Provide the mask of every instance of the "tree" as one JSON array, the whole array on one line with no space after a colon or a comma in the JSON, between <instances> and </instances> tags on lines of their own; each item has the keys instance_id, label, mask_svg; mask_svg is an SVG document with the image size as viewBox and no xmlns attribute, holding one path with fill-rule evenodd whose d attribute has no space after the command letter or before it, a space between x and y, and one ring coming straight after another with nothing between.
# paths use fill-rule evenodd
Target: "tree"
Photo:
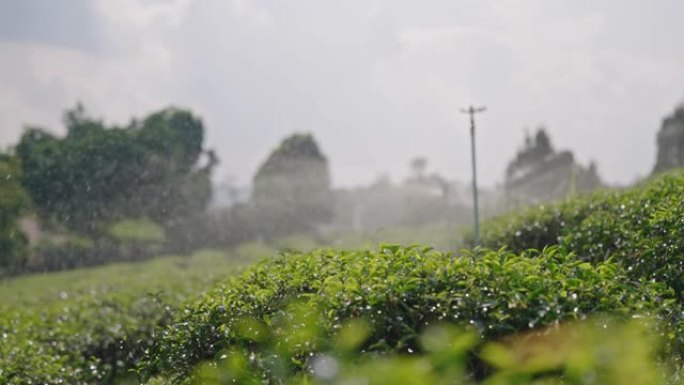
<instances>
[{"instance_id":1,"label":"tree","mask_svg":"<svg viewBox=\"0 0 684 385\"><path fill-rule=\"evenodd\" d=\"M653 174L670 169L684 167L684 105L677 106L674 112L663 119L660 130L657 135L657 156L656 163L653 170Z\"/></svg>"},{"instance_id":2,"label":"tree","mask_svg":"<svg viewBox=\"0 0 684 385\"><path fill-rule=\"evenodd\" d=\"M184 251L197 245L201 237L198 233L198 223L207 222L204 217L205 209L211 197L211 173L218 161L214 151L203 149L204 133L204 126L201 120L188 111L175 108L169 108L152 114L145 118L139 126L133 126L139 129L138 139L147 152L145 170L151 176L140 185L144 195L156 197L154 201L148 204L148 215L165 226L170 236L169 241L174 245L174 249Z\"/></svg>"},{"instance_id":3,"label":"tree","mask_svg":"<svg viewBox=\"0 0 684 385\"><path fill-rule=\"evenodd\" d=\"M559 199L578 192L586 192L599 188L602 184L596 170L596 165L592 164L588 167L584 167L576 163L573 153L567 150L556 151L553 147L549 136L544 128L540 126L533 140L527 134L524 147L508 165L506 172L505 187L506 200L508 205L514 205L535 203Z\"/></svg>"},{"instance_id":4,"label":"tree","mask_svg":"<svg viewBox=\"0 0 684 385\"><path fill-rule=\"evenodd\" d=\"M93 235L102 234L110 223L127 218L148 217L170 229L170 239L179 240L173 235L180 222L194 212L203 211L210 197L210 174L216 162L215 156L202 149L204 130L201 120L188 111L170 108L151 114L140 123L134 120L128 127L108 127L101 121L90 118L80 104L76 108L65 113L65 123L69 132L65 138L58 138L41 129L31 128L24 133L16 150L25 173L23 181L39 213L46 220L76 231ZM202 164L202 153L207 153L208 161Z\"/></svg>"},{"instance_id":5,"label":"tree","mask_svg":"<svg viewBox=\"0 0 684 385\"><path fill-rule=\"evenodd\" d=\"M554 154L555 151L551 143L551 139L543 126L540 126L537 131L533 140L526 133L524 148L517 153L516 158L509 163L506 173L508 178L519 172L528 170L535 167L539 164L543 163L548 156Z\"/></svg>"},{"instance_id":6,"label":"tree","mask_svg":"<svg viewBox=\"0 0 684 385\"><path fill-rule=\"evenodd\" d=\"M23 264L27 242L26 238L20 230L18 222L19 218L25 212L29 205L29 201L28 197L20 183L21 179L21 170L15 158L5 154L0 154L0 272L5 269L17 268Z\"/></svg>"},{"instance_id":7,"label":"tree","mask_svg":"<svg viewBox=\"0 0 684 385\"><path fill-rule=\"evenodd\" d=\"M203 151L204 127L201 120L188 111L172 107L152 114L145 118L141 125L139 139L147 149L154 152L167 159L173 159L179 169L186 172L191 170L197 163Z\"/></svg>"},{"instance_id":8,"label":"tree","mask_svg":"<svg viewBox=\"0 0 684 385\"><path fill-rule=\"evenodd\" d=\"M256 210L263 236L269 237L300 232L313 232L317 225L328 222L332 216L332 194L330 188L330 179L327 159L322 153L314 138L309 134L295 134L283 140L260 167L254 178L254 188L252 196L252 202Z\"/></svg>"},{"instance_id":9,"label":"tree","mask_svg":"<svg viewBox=\"0 0 684 385\"><path fill-rule=\"evenodd\" d=\"M542 126L540 126L537 133L535 137L535 141L536 147L538 153L537 154L540 158L550 154L554 152L549 135L547 134L546 129Z\"/></svg>"},{"instance_id":10,"label":"tree","mask_svg":"<svg viewBox=\"0 0 684 385\"><path fill-rule=\"evenodd\" d=\"M427 168L428 163L426 158L422 157L416 157L410 161L410 166L412 173L410 179L417 182L422 182L425 178L425 172Z\"/></svg>"},{"instance_id":11,"label":"tree","mask_svg":"<svg viewBox=\"0 0 684 385\"><path fill-rule=\"evenodd\" d=\"M74 109L65 111L63 118L63 121L67 129L67 135L70 137L83 137L95 131L103 130L104 126L102 122L89 117L86 112L85 108L81 102L78 102Z\"/></svg>"}]
</instances>

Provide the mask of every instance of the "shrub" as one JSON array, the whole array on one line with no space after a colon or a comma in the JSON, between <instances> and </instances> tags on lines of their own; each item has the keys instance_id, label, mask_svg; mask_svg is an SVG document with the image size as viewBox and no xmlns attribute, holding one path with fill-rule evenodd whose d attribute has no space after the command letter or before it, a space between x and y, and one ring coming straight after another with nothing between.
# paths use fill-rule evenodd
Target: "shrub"
<instances>
[{"instance_id":1,"label":"shrub","mask_svg":"<svg viewBox=\"0 0 684 385\"><path fill-rule=\"evenodd\" d=\"M356 323L346 324L325 346L325 351L315 355L303 373L293 373L282 369L287 367L281 356L273 355L280 350L272 344L265 345L259 353L271 357L267 366L259 366L258 361L250 358L255 354L239 347L222 352L220 359L203 363L194 371L192 383L197 385L248 384L263 384L265 375L277 373L278 377L274 383L301 385L345 384L394 385L477 384L494 385L515 384L520 385L559 384L588 385L592 384L613 385L635 384L648 385L677 383L674 376L668 375L667 368L653 360L658 341L651 332L653 323L640 321L619 322L601 317L591 320L564 325L537 332L508 337L499 341L486 343L475 354L489 366L489 373L483 378L472 378L467 370L472 352L479 342L476 334L445 325L432 326L422 334L420 340L423 354L400 354L366 355L359 358L349 354L349 349L355 347L366 338L363 325ZM289 330L291 334L302 333L298 330Z\"/></svg>"},{"instance_id":2,"label":"shrub","mask_svg":"<svg viewBox=\"0 0 684 385\"><path fill-rule=\"evenodd\" d=\"M286 344L297 336L278 334L278 320L288 313L287 306L294 301L303 301L306 308L321 311L320 329L328 336L350 320L362 319L372 328L362 350L412 352L419 351L418 335L426 326L439 322L454 322L476 330L483 338L493 338L566 320L579 319L596 312L607 312L620 316L636 314L658 314L666 318L673 310L673 293L662 283L630 279L620 265L609 260L600 262L593 266L555 248L514 254L506 251L481 250L458 257L426 248L384 245L377 251L346 252L333 250L320 250L305 254L287 251L274 261L261 263L205 295L182 313L174 323L160 334L140 368L145 377L161 372L182 383L200 361L214 358L225 349L238 347L249 350L255 348L255 341L275 334L276 347ZM287 364L301 371L304 367L307 355L315 353L318 347L314 340L289 350ZM250 322L259 338L243 339L241 335L244 319Z\"/></svg>"},{"instance_id":3,"label":"shrub","mask_svg":"<svg viewBox=\"0 0 684 385\"><path fill-rule=\"evenodd\" d=\"M108 234L117 240L124 242L163 242L165 239L164 229L159 225L149 220L150 219L131 219L118 221L109 227Z\"/></svg>"},{"instance_id":4,"label":"shrub","mask_svg":"<svg viewBox=\"0 0 684 385\"><path fill-rule=\"evenodd\" d=\"M627 266L631 276L666 282L679 294L684 290L684 202L681 198L684 194L684 174L678 172L660 176L649 182L624 191L601 192L576 199L550 205L530 208L521 213L514 213L489 221L483 226L482 241L486 247L505 247L514 251L558 245L570 252L577 254L580 259L594 263L613 257Z\"/></svg>"},{"instance_id":5,"label":"shrub","mask_svg":"<svg viewBox=\"0 0 684 385\"><path fill-rule=\"evenodd\" d=\"M0 277L6 271L10 271L18 269L24 264L26 248L28 242L26 238L19 228L18 222L20 217L26 212L30 203L28 196L20 184L21 176L21 170L15 159L4 154L0 153Z\"/></svg>"},{"instance_id":6,"label":"shrub","mask_svg":"<svg viewBox=\"0 0 684 385\"><path fill-rule=\"evenodd\" d=\"M233 271L234 262L222 254L204 252L191 257L168 257L142 263L114 264L104 267L37 275L32 275L0 281L0 384L16 385L33 384L109 384L133 375L128 371L134 367L160 327L172 321L176 310L188 298L209 287L219 278Z\"/></svg>"}]
</instances>

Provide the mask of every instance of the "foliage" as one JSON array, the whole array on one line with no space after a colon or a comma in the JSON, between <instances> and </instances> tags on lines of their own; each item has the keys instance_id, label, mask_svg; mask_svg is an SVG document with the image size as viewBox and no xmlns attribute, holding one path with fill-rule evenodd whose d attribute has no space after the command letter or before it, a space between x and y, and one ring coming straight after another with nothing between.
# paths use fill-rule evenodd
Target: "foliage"
<instances>
[{"instance_id":1,"label":"foliage","mask_svg":"<svg viewBox=\"0 0 684 385\"><path fill-rule=\"evenodd\" d=\"M143 265L118 265L92 270L85 281L76 281L74 272L0 281L0 384L61 383L79 384L111 383L134 371L151 384L186 383L209 384L456 384L681 384L684 329L681 295L684 283L683 214L684 175L670 174L628 190L599 193L491 220L483 227L483 242L498 249L476 249L456 255L425 247L382 244L378 250L348 251L329 249L301 252L290 250L228 279L188 303L185 299L230 271L231 262L209 255L159 260ZM272 253L260 242L237 247L235 254L249 260ZM280 246L304 246L301 237L285 237Z\"/></svg>"},{"instance_id":2,"label":"foliage","mask_svg":"<svg viewBox=\"0 0 684 385\"><path fill-rule=\"evenodd\" d=\"M604 191L555 204L530 208L520 213L513 213L488 222L482 228L482 243L489 247L506 247L514 252L533 248L539 249L552 245L560 245L563 249L576 254L583 260L595 263L611 257L627 266L631 276L665 282L680 294L684 289L684 202L681 198L684 193L684 174L678 172L659 176L652 181L624 191Z\"/></svg>"},{"instance_id":3,"label":"foliage","mask_svg":"<svg viewBox=\"0 0 684 385\"><path fill-rule=\"evenodd\" d=\"M535 136L534 140L528 135L526 136L525 145L523 149L517 153L516 157L507 165L506 175L508 179L518 172L529 170L542 163L545 159L547 157L555 152L549 136L544 127L539 127Z\"/></svg>"},{"instance_id":4,"label":"foliage","mask_svg":"<svg viewBox=\"0 0 684 385\"><path fill-rule=\"evenodd\" d=\"M684 167L684 156L682 153L682 139L684 136L684 103L675 108L672 114L664 118L657 136L657 144L658 148L656 162L653 170L653 174L673 169Z\"/></svg>"},{"instance_id":5,"label":"foliage","mask_svg":"<svg viewBox=\"0 0 684 385\"><path fill-rule=\"evenodd\" d=\"M320 150L318 144L310 134L295 134L285 139L272 153L267 160L262 164L254 178L254 188L252 199L263 237L269 237L286 235L301 232L311 232L316 225L327 222L332 214L332 197L330 189L330 179L327 160Z\"/></svg>"},{"instance_id":6,"label":"foliage","mask_svg":"<svg viewBox=\"0 0 684 385\"><path fill-rule=\"evenodd\" d=\"M549 137L544 128L540 127L533 140L528 134L524 146L517 154L507 167L504 189L506 205L511 206L518 206L522 204L553 201L568 196L573 196L578 192L587 192L596 190L603 185L598 175L595 163L591 162L587 168L576 162L573 153L567 150L561 151L554 150Z\"/></svg>"},{"instance_id":7,"label":"foliage","mask_svg":"<svg viewBox=\"0 0 684 385\"><path fill-rule=\"evenodd\" d=\"M482 378L474 378L468 374L472 351L478 344L478 334L444 324L429 327L420 337L421 354L368 354L358 357L353 354L368 337L366 323L355 321L343 325L331 339L323 339L315 327L309 327L307 315L294 311L285 322L278 321L285 335L296 335L306 339L320 341L323 351L313 356L303 372L295 373L287 370L289 363L282 357L287 351L274 340L261 339L257 355L270 358L263 367L254 357L255 353L243 348L235 347L224 351L217 360L205 362L194 371L192 383L206 385L241 384L262 384L265 372L278 379L269 383L311 385L336 384L400 385L471 384L499 385L565 384L572 385L591 384L614 385L632 384L647 385L663 384L673 379L663 372L664 367L653 360L657 340L651 331L654 323L647 321L618 322L602 317L534 332L511 336L501 340L487 343L473 354L489 365L489 372ZM253 333L242 328L242 338L253 339ZM295 320L305 323L293 324Z\"/></svg>"},{"instance_id":8,"label":"foliage","mask_svg":"<svg viewBox=\"0 0 684 385\"><path fill-rule=\"evenodd\" d=\"M147 219L138 219L136 220L130 219L117 222L109 228L109 234L116 239L122 241L151 242L161 242L165 240L164 230L157 224Z\"/></svg>"},{"instance_id":9,"label":"foliage","mask_svg":"<svg viewBox=\"0 0 684 385\"><path fill-rule=\"evenodd\" d=\"M107 224L126 218L146 216L170 229L178 228L178 222L190 213L201 211L209 200L210 188L209 173L215 162L213 155L205 166L199 165L204 129L201 121L186 110L170 108L152 114L139 123L134 121L127 127L108 127L101 121L88 117L82 106L64 114L68 133L66 137L58 138L41 129L31 128L25 132L16 148L24 173L23 184L29 193L37 210L44 218L52 220L68 229L90 234L101 234Z\"/></svg>"},{"instance_id":10,"label":"foliage","mask_svg":"<svg viewBox=\"0 0 684 385\"><path fill-rule=\"evenodd\" d=\"M90 238L68 234L54 239L49 238L42 240L31 248L29 255L28 261L22 272L41 272L71 269L101 264L117 255L115 245L108 241L93 242Z\"/></svg>"},{"instance_id":11,"label":"foliage","mask_svg":"<svg viewBox=\"0 0 684 385\"><path fill-rule=\"evenodd\" d=\"M215 252L203 252L190 257L166 257L143 263L114 264L106 267L15 278L0 282L0 383L9 385L30 384L104 384L130 376L129 372L150 342L157 328L171 321L176 310L186 299L211 286L213 282L232 272L248 258L240 261Z\"/></svg>"},{"instance_id":12,"label":"foliage","mask_svg":"<svg viewBox=\"0 0 684 385\"><path fill-rule=\"evenodd\" d=\"M258 345L262 338L273 334L276 348L286 347L285 366L297 372L306 368L307 356L321 352L317 341L300 341L296 335L280 334L278 321L289 314L288 307L293 301L303 301L305 309L314 309L323 315L316 323L324 336L329 336L351 320L364 320L371 329L361 350L369 352L395 351L400 352L415 352L421 349L418 337L422 330L436 322L452 322L476 331L484 338L493 338L567 320L579 319L596 312L608 312L617 316L653 314L668 320L675 311L673 294L663 283L629 279L626 269L611 261L602 261L593 266L555 248L514 254L506 251L481 250L458 257L426 248L385 245L377 251L346 252L333 250L320 250L309 253L285 252L275 260L259 264L206 295L185 310L173 324L160 334L140 370L148 376L160 372L179 381L186 379L196 365L205 360L217 358L227 349L244 349L257 360L256 366L268 366L268 356L259 355ZM239 334L245 319L252 323L253 338L245 339ZM277 372L263 372L267 382L279 377Z\"/></svg>"},{"instance_id":13,"label":"foliage","mask_svg":"<svg viewBox=\"0 0 684 385\"><path fill-rule=\"evenodd\" d=\"M18 222L21 215L25 213L29 205L29 200L27 194L20 184L21 178L21 170L15 158L5 155L0 154L0 275L2 275L3 270L20 266L24 263L24 256L27 240L20 230Z\"/></svg>"}]
</instances>

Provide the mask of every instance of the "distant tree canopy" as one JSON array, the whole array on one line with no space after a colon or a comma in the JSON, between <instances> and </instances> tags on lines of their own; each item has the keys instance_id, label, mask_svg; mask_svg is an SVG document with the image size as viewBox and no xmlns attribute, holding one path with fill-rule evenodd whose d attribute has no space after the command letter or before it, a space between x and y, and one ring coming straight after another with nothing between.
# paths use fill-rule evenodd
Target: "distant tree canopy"
<instances>
[{"instance_id":1,"label":"distant tree canopy","mask_svg":"<svg viewBox=\"0 0 684 385\"><path fill-rule=\"evenodd\" d=\"M657 145L658 149L656 162L653 172L656 173L675 168L684 167L684 105L679 105L672 114L664 118L657 136Z\"/></svg>"},{"instance_id":2,"label":"distant tree canopy","mask_svg":"<svg viewBox=\"0 0 684 385\"><path fill-rule=\"evenodd\" d=\"M256 210L263 235L269 237L291 233L312 231L316 225L328 222L332 216L333 206L328 163L315 140L310 134L295 134L284 139L261 166L254 178L254 186L252 201Z\"/></svg>"},{"instance_id":3,"label":"distant tree canopy","mask_svg":"<svg viewBox=\"0 0 684 385\"><path fill-rule=\"evenodd\" d=\"M507 204L512 206L556 200L576 193L590 191L600 187L602 183L598 175L595 163L591 162L587 168L576 162L573 153L567 150L559 151L555 150L545 129L541 126L533 138L526 134L524 146L506 168L505 189Z\"/></svg>"},{"instance_id":4,"label":"distant tree canopy","mask_svg":"<svg viewBox=\"0 0 684 385\"><path fill-rule=\"evenodd\" d=\"M426 158L422 157L416 157L410 161L410 166L412 174L410 177L416 181L422 181L425 177L425 172L427 168L428 163Z\"/></svg>"},{"instance_id":5,"label":"distant tree canopy","mask_svg":"<svg viewBox=\"0 0 684 385\"><path fill-rule=\"evenodd\" d=\"M67 129L67 137L59 138L40 128L27 128L15 150L24 171L23 184L33 201L36 210L44 218L73 230L90 234L102 232L104 225L123 218L148 217L166 227L172 227L185 216L206 206L211 193L210 172L216 161L212 153L202 150L204 128L202 122L189 111L173 108L168 108L150 115L139 122L134 120L126 127L106 126L102 121L90 118L79 104L75 109L66 112L64 121ZM208 155L208 160L203 166L199 160L205 151Z\"/></svg>"},{"instance_id":6,"label":"distant tree canopy","mask_svg":"<svg viewBox=\"0 0 684 385\"><path fill-rule=\"evenodd\" d=\"M519 170L525 170L538 164L544 161L545 158L554 153L554 149L551 143L550 137L543 126L540 126L537 131L533 140L527 133L525 140L525 145L523 149L517 153L516 158L512 160L509 164L506 172L508 177L512 176L514 174Z\"/></svg>"},{"instance_id":7,"label":"distant tree canopy","mask_svg":"<svg viewBox=\"0 0 684 385\"><path fill-rule=\"evenodd\" d=\"M20 184L21 178L21 170L16 159L8 155L0 154L0 272L6 268L21 265L23 257L23 252L27 243L26 239L19 229L18 225L18 221L21 216L29 206L29 199L25 191Z\"/></svg>"}]
</instances>

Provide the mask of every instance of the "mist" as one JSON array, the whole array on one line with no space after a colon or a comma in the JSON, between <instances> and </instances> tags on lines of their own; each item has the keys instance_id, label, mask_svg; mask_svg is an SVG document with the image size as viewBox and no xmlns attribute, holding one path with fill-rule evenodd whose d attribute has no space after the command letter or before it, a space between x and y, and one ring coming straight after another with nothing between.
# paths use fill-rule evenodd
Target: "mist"
<instances>
[{"instance_id":1,"label":"mist","mask_svg":"<svg viewBox=\"0 0 684 385\"><path fill-rule=\"evenodd\" d=\"M684 53L673 48L678 46L680 2L645 3L564 1L551 4L540 1L431 1L419 7L408 1L352 1L341 4L302 1L286 6L266 1L125 1L121 3L70 1L67 6L47 6L38 2L4 3L0 31L2 53L0 143L8 147L16 142L25 124L45 126L61 133L60 113L80 99L94 115L124 125L128 119L171 105L190 107L206 121L207 141L222 160L212 178L218 184L229 178L245 188L272 145L293 132L313 132L331 161L332 185L347 188L370 184L383 173L398 181L406 177L405 165L411 158L427 156L434 170L449 179L466 183L470 179L468 121L458 110L470 104L487 105L488 112L479 117L478 142L481 184L490 188L504 182L506 165L515 155L524 133L543 123L558 146L572 150L580 163L595 161L600 174L609 184L628 184L650 172L656 157L655 135L662 120L682 99Z\"/></svg>"},{"instance_id":2,"label":"mist","mask_svg":"<svg viewBox=\"0 0 684 385\"><path fill-rule=\"evenodd\" d=\"M289 0L0 0L0 384L166 385L177 384L509 384L569 383L613 385L681 383L684 345L684 66L682 1L570 0Z\"/></svg>"},{"instance_id":3,"label":"mist","mask_svg":"<svg viewBox=\"0 0 684 385\"><path fill-rule=\"evenodd\" d=\"M550 202L597 190L628 186L678 162L657 135L682 100L684 54L677 49L677 16L684 7L674 0L651 6L634 2L588 2L432 1L419 7L407 1L352 1L341 4L301 1L286 6L267 1L127 1L121 3L73 1L62 7L34 1L4 4L0 24L2 55L0 141L11 154L22 147L27 127L37 128L66 147L83 122L94 122L106 130L123 130L133 139L138 129L164 136L144 120L158 111L186 110L199 124L201 147L192 149L198 163L183 165L204 171L208 185L191 197L182 183L148 179L136 183L167 184L169 190L141 194L184 197L186 224L164 213L172 208L138 209L78 192L71 193L91 201L97 214L62 212L68 229L102 233L101 224L132 217L152 219L171 233L179 252L202 246L231 247L249 241L278 243L283 236L311 237L319 244L352 246L392 238L402 242L427 240L442 247L455 247L474 220L469 118L462 110L469 105L486 106L486 111L476 115L477 168L483 219L524 206ZM272 159L284 143L301 133L307 135L320 158L318 182L307 170L309 159L295 152L284 156L285 166ZM49 196L40 215L53 216L59 197ZM276 164L274 182L263 182L262 172L269 162ZM63 120L78 102L82 122ZM146 208L145 200L130 191L127 200ZM29 221L32 242L36 243L37 224ZM92 190L95 180L86 180L81 188ZM320 191L316 204L311 203L311 191ZM46 170L39 178L47 178L56 170ZM31 200L41 200L38 188Z\"/></svg>"}]
</instances>

